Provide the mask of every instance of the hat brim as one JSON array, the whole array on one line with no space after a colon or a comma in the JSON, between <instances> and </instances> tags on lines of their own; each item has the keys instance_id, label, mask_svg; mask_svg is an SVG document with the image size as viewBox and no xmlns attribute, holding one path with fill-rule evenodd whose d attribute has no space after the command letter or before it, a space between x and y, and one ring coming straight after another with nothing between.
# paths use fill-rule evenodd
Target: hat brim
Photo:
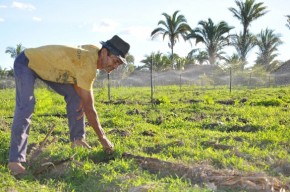
<instances>
[{"instance_id":1,"label":"hat brim","mask_svg":"<svg viewBox=\"0 0 290 192\"><path fill-rule=\"evenodd\" d=\"M108 45L108 43L101 41L100 44L101 42L102 46L108 49L109 49L110 52L114 55L118 57L123 63L123 64L127 64L127 62L125 58L124 57L123 58L119 52L118 54L118 51L112 47L113 46Z\"/></svg>"}]
</instances>

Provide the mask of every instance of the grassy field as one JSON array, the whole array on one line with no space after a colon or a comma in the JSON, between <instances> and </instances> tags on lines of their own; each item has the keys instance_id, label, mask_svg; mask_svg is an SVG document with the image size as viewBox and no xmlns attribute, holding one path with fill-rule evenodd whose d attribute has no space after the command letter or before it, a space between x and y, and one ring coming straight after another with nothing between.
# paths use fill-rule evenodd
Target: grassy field
<instances>
[{"instance_id":1,"label":"grassy field","mask_svg":"<svg viewBox=\"0 0 290 192\"><path fill-rule=\"evenodd\" d=\"M1 101L0 116L0 190L5 191L128 191L226 191L277 191L281 189L290 190L290 87L276 88L242 89L230 91L223 87L208 89L190 86L186 87L170 86L166 87L155 87L154 96L154 104L151 103L150 88L111 88L111 102L107 98L107 89L95 89L95 106L107 135L115 145L114 155L106 156L91 126L87 126L87 142L93 146L92 150L79 148L71 150L69 138L65 107L65 103L62 97L45 88L36 90L37 103L31 126L29 141L28 161L26 165L29 173L21 178L16 178L10 175L7 166L11 126L15 102L14 90L0 90ZM50 137L43 142L46 136ZM48 134L51 129L52 133Z\"/></svg>"}]
</instances>

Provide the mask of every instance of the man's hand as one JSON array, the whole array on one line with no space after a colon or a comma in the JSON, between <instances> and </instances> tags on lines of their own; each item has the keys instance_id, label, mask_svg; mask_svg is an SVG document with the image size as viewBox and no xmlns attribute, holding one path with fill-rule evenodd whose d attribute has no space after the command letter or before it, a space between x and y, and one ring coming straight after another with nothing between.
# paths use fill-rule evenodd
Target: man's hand
<instances>
[{"instance_id":1,"label":"man's hand","mask_svg":"<svg viewBox=\"0 0 290 192\"><path fill-rule=\"evenodd\" d=\"M107 154L112 154L114 150L114 146L109 140L106 136L101 137L103 138L99 138L104 150Z\"/></svg>"}]
</instances>

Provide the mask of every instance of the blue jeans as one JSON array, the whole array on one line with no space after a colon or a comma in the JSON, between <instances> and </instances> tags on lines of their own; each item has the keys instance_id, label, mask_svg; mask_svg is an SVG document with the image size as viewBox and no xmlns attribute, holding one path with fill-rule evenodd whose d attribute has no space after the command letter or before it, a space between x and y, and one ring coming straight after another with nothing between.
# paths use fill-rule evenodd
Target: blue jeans
<instances>
[{"instance_id":1,"label":"blue jeans","mask_svg":"<svg viewBox=\"0 0 290 192\"><path fill-rule=\"evenodd\" d=\"M67 113L70 137L70 140L73 141L77 139L85 138L85 128L84 117L77 121L77 117L81 114L77 112L80 102L80 98L74 88L72 84L64 84L47 81L43 80L33 71L28 67L28 59L22 51L15 60L14 65L14 72L16 88L16 103L13 122L12 125L10 147L9 162L25 162L27 149L28 139L30 128L30 124L34 108L36 102L34 94L34 84L37 77L43 81L56 92L64 97L66 104L66 109Z\"/></svg>"}]
</instances>

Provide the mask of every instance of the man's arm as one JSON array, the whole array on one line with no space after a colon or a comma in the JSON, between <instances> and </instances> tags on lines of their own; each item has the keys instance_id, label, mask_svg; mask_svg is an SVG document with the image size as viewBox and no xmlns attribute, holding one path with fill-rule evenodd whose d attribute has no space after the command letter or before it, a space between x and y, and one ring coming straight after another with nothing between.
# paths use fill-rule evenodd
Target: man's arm
<instances>
[{"instance_id":1,"label":"man's arm","mask_svg":"<svg viewBox=\"0 0 290 192\"><path fill-rule=\"evenodd\" d=\"M76 85L74 85L74 87L80 97L81 97L82 107L86 116L86 117L96 133L103 147L107 153L111 153L113 151L114 145L108 140L102 127L99 120L97 112L95 109L94 104L94 100L92 91L89 91L81 88Z\"/></svg>"}]
</instances>

